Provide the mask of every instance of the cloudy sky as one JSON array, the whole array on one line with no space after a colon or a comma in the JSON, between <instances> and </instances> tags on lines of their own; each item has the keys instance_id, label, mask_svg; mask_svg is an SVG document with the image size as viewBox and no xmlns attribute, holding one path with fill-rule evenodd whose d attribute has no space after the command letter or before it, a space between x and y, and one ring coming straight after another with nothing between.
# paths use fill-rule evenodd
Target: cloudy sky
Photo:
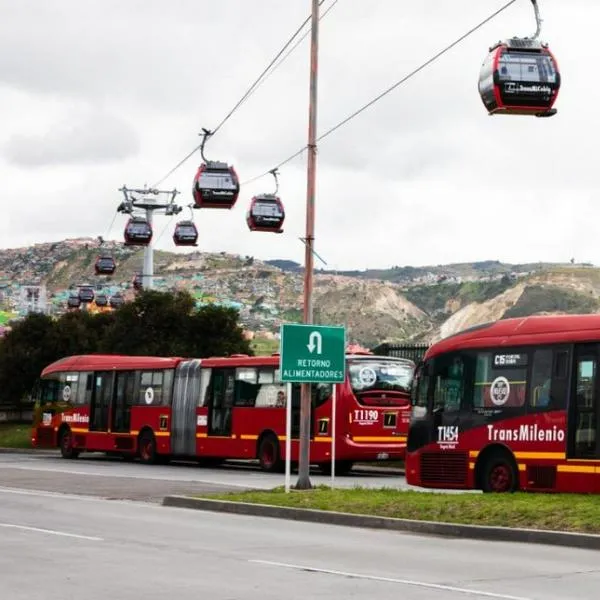
<instances>
[{"instance_id":1,"label":"cloudy sky","mask_svg":"<svg viewBox=\"0 0 600 600\"><path fill-rule=\"evenodd\" d=\"M600 261L599 228L598 144L600 99L595 42L600 15L600 3L593 0L539 0L544 19L543 36L557 56L563 79L555 118L488 117L477 92L478 71L490 45L503 37L531 35L536 30L530 1L520 0L435 63L327 139L319 146L316 230L316 249L332 269L361 268L497 259L507 261ZM198 143L201 127L215 128L310 12L310 0L0 0L0 178L3 188L4 218L0 220L0 248L81 236L121 237L126 217L114 216L123 183L131 187L155 184ZM506 0L434 0L418 2L340 0L321 22L319 101L319 132L324 132L503 5ZM309 52L308 37L208 143L207 157L234 163L242 182L266 171L306 144ZM244 218L251 195L273 190L270 176L244 187L233 211L200 210L193 213L200 232L200 249L303 261L306 187L306 155L280 169L280 193L286 208L285 234L249 233ZM180 189L179 203L191 203L192 180L201 158L197 153L162 184L165 189ZM156 222L157 247L171 250L173 221L161 215Z\"/></svg>"}]
</instances>

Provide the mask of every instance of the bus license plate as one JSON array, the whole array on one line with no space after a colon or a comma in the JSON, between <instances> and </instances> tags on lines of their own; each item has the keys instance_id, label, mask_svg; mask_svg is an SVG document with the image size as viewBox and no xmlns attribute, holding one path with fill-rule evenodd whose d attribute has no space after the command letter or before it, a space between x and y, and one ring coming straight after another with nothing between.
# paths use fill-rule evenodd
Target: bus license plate
<instances>
[{"instance_id":1,"label":"bus license plate","mask_svg":"<svg viewBox=\"0 0 600 600\"><path fill-rule=\"evenodd\" d=\"M383 453L378 453L377 458L377 460L385 460L389 459L389 454L387 453L381 452Z\"/></svg>"}]
</instances>

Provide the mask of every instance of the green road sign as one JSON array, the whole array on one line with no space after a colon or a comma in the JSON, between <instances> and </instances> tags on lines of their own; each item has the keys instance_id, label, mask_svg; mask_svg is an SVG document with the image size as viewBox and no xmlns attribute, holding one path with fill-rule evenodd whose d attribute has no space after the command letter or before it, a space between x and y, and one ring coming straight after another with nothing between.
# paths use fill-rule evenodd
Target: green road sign
<instances>
[{"instance_id":1,"label":"green road sign","mask_svg":"<svg viewBox=\"0 0 600 600\"><path fill-rule=\"evenodd\" d=\"M280 372L282 382L317 383L330 383L343 382L345 377L345 328L340 326L327 326L296 324L282 324L281 330Z\"/></svg>"}]
</instances>

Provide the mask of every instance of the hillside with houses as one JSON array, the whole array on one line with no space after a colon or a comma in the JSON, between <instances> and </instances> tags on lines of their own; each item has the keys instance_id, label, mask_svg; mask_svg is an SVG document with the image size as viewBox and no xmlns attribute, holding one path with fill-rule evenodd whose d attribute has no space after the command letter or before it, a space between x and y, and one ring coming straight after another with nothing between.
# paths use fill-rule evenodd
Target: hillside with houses
<instances>
[{"instance_id":1,"label":"hillside with houses","mask_svg":"<svg viewBox=\"0 0 600 600\"><path fill-rule=\"evenodd\" d=\"M536 264L509 265L494 261L459 264L336 272L318 270L315 275L315 322L346 325L349 340L372 347L382 342L430 342L469 326L496 319L542 313L597 312L600 308L600 270L588 264ZM301 320L303 273L301 265L285 260L261 261L250 256L195 252L183 254L157 251L154 258L155 270L154 288L165 291L185 289L191 293L197 304L212 303L236 308L249 337L271 350L275 348L281 323ZM109 296L119 292L126 300L134 298L133 278L142 271L143 250L114 242L105 243L101 251L111 253L117 263L117 270L111 278L94 275L94 264L99 252L98 240L81 238L0 251L0 328L34 310L57 315L67 311L67 298L82 285L90 285Z\"/></svg>"}]
</instances>

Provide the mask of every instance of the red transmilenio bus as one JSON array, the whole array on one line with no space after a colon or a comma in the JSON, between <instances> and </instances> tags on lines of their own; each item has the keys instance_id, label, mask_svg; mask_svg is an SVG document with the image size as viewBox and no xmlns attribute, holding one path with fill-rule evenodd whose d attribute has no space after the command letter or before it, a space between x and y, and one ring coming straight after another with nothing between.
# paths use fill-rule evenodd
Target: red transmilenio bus
<instances>
[{"instance_id":1,"label":"red transmilenio bus","mask_svg":"<svg viewBox=\"0 0 600 600\"><path fill-rule=\"evenodd\" d=\"M409 484L423 487L481 489L487 492L507 492L515 490L600 493L600 314L582 315L540 316L508 319L474 327L442 340L429 348L415 373L412 396L412 412L406 452L406 477Z\"/></svg>"},{"instance_id":2,"label":"red transmilenio bus","mask_svg":"<svg viewBox=\"0 0 600 600\"><path fill-rule=\"evenodd\" d=\"M262 468L268 471L280 470L285 459L286 387L279 379L279 355L254 357L238 355L222 358L193 359L102 355L68 356L46 367L41 376L39 397L36 402L32 441L35 447L59 447L64 458L75 458L83 451L116 453L128 458L138 456L143 463L165 462L172 457L192 457L198 459L258 459ZM347 376L344 384L337 384L336 427L336 473L348 472L356 461L396 460L404 458L410 410L410 389L415 366L411 360L355 353L347 355ZM332 384L312 384L311 461L327 473L331 468L331 446ZM292 384L292 460L297 461L300 415L300 385Z\"/></svg>"}]
</instances>

